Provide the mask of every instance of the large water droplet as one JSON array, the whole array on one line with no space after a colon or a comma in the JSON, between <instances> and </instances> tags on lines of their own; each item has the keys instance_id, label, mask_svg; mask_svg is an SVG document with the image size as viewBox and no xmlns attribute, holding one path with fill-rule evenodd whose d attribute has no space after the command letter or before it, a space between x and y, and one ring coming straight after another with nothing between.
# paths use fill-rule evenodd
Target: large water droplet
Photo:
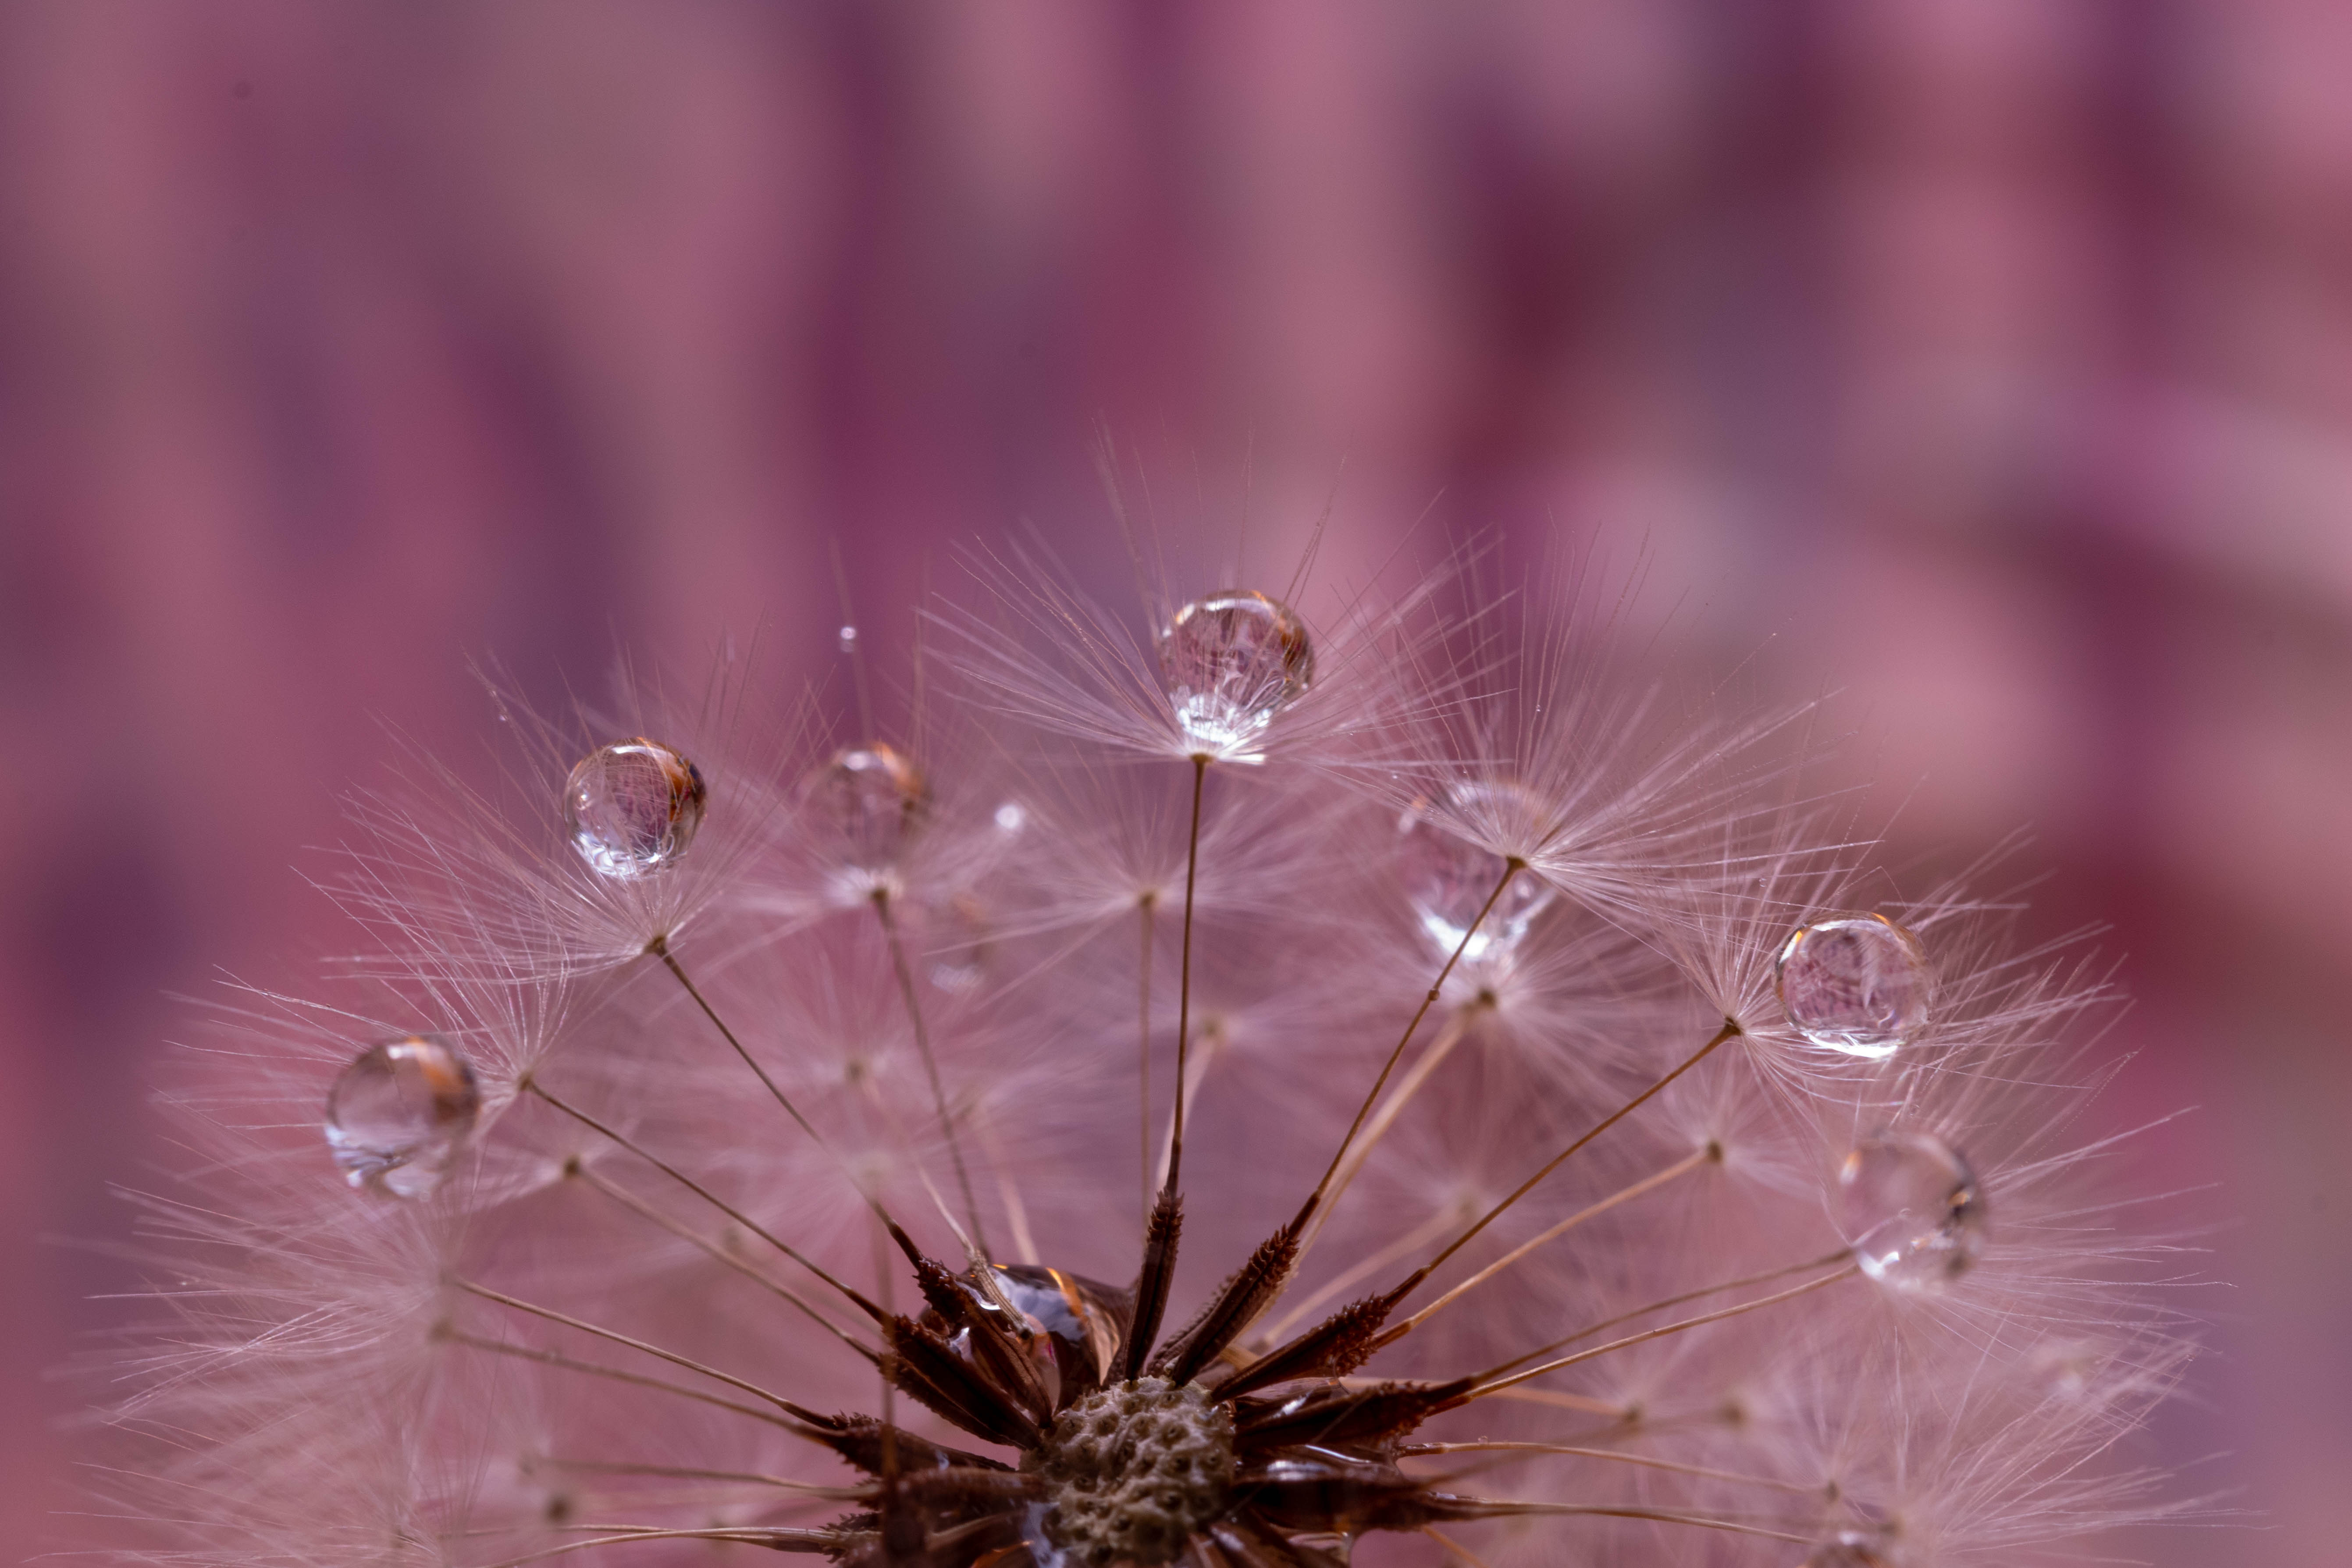
<instances>
[{"instance_id":1,"label":"large water droplet","mask_svg":"<svg viewBox=\"0 0 2352 1568\"><path fill-rule=\"evenodd\" d=\"M1874 1280L1906 1292L1933 1292L1954 1281L1976 1261L1985 1242L1987 1209L1979 1181L1963 1158L1939 1139L1923 1132L1883 1131L1855 1145L1840 1171L1843 1228L1857 1264Z\"/></svg>"},{"instance_id":2,"label":"large water droplet","mask_svg":"<svg viewBox=\"0 0 2352 1568\"><path fill-rule=\"evenodd\" d=\"M840 836L850 864L875 870L894 863L921 822L929 803L927 782L911 762L887 744L876 742L841 750L810 777L805 799L821 818Z\"/></svg>"},{"instance_id":3,"label":"large water droplet","mask_svg":"<svg viewBox=\"0 0 2352 1568\"><path fill-rule=\"evenodd\" d=\"M1922 947L1910 931L1880 915L1824 919L1801 928L1787 941L1778 958L1776 984L1789 1023L1813 1044L1850 1055L1875 1059L1889 1056L1924 1027L1928 1018L1932 976Z\"/></svg>"},{"instance_id":4,"label":"large water droplet","mask_svg":"<svg viewBox=\"0 0 2352 1568\"><path fill-rule=\"evenodd\" d=\"M675 750L641 737L603 746L582 760L572 773L565 790L566 819L575 847L598 874L618 879L634 879L675 861L687 850L703 819L707 792L703 778L694 764Z\"/></svg>"},{"instance_id":5,"label":"large water droplet","mask_svg":"<svg viewBox=\"0 0 2352 1568\"><path fill-rule=\"evenodd\" d=\"M1031 1342L1056 1408L1105 1382L1124 1347L1122 1325L1131 1310L1125 1292L1061 1270L1024 1265L993 1267L994 1284L1023 1319L1022 1329Z\"/></svg>"},{"instance_id":6,"label":"large water droplet","mask_svg":"<svg viewBox=\"0 0 2352 1568\"><path fill-rule=\"evenodd\" d=\"M436 1188L478 1119L480 1099L473 1071L464 1058L446 1043L428 1037L409 1037L373 1046L358 1055L335 1080L326 1103L325 1134L335 1159L352 1184L404 1198L424 1196Z\"/></svg>"},{"instance_id":7,"label":"large water droplet","mask_svg":"<svg viewBox=\"0 0 2352 1568\"><path fill-rule=\"evenodd\" d=\"M1480 921L1478 916L1505 874L1507 860L1459 836L1446 826L1446 820L1502 826L1536 817L1535 802L1520 785L1506 781L1460 782L1447 789L1442 802L1424 799L1405 811L1399 819L1401 871L1405 890L1434 947L1449 956L1459 946L1466 962L1504 954L1523 937L1534 917L1552 900L1552 886L1523 867Z\"/></svg>"},{"instance_id":8,"label":"large water droplet","mask_svg":"<svg viewBox=\"0 0 2352 1568\"><path fill-rule=\"evenodd\" d=\"M1159 637L1159 662L1179 726L1203 755L1244 753L1281 707L1301 696L1314 679L1314 657L1304 625L1287 606L1262 593L1233 589L1190 602L1178 610Z\"/></svg>"}]
</instances>

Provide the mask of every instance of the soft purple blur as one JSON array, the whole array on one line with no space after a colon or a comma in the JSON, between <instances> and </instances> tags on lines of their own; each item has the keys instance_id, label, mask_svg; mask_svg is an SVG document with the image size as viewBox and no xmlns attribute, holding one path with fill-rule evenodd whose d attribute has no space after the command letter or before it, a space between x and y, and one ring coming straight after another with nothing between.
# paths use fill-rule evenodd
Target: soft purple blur
<instances>
[{"instance_id":1,"label":"soft purple blur","mask_svg":"<svg viewBox=\"0 0 2352 1568\"><path fill-rule=\"evenodd\" d=\"M38 0L0 9L0 706L21 752L0 785L0 1516L14 1544L86 1536L60 1415L89 1391L48 1380L135 1272L95 1249L129 1225L107 1187L168 1162L144 1088L193 992L223 972L298 986L332 932L289 862L337 836L339 792L378 776L402 731L471 754L484 718L466 660L496 655L539 697L599 684L616 644L683 659L758 623L808 670L827 665L838 605L824 552L840 540L872 639L904 641L926 577L950 578L956 544L1031 521L1108 593L1127 580L1088 451L1097 421L1143 444L1169 492L1247 495L1266 557L1296 548L1336 479L1335 569L1381 560L1436 496L1423 544L1501 526L1512 561L1534 558L1548 527L1647 550L1699 663L1761 658L1768 684L1846 688L1885 738L1870 763L1905 856L1978 847L2030 823L2045 935L2107 919L2139 1003L2114 1038L2141 1054L2099 1112L2115 1128L2200 1106L2141 1142L2143 1189L2200 1188L2165 1214L2211 1227L2210 1355L2147 1448L2268 1518L2269 1534L2178 1531L2132 1543L2162 1564L2341 1562L2352 1535L2351 1058L2343 1012L2352 944L2352 16L2315 0L1761 4L1538 0L1478 7L1311 4L213 4Z\"/></svg>"}]
</instances>

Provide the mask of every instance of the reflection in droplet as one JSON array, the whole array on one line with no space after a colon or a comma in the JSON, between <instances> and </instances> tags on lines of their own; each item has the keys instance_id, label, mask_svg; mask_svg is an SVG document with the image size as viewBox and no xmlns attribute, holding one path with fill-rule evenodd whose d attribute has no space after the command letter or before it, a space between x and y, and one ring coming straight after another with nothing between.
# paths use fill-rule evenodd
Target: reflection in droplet
<instances>
[{"instance_id":1,"label":"reflection in droplet","mask_svg":"<svg viewBox=\"0 0 2352 1568\"><path fill-rule=\"evenodd\" d=\"M1039 1365L1051 1401L1057 1409L1106 1381L1124 1347L1123 1325L1131 1309L1126 1292L1061 1270L1024 1265L993 1267L994 1284L1024 1321L1021 1331Z\"/></svg>"},{"instance_id":2,"label":"reflection in droplet","mask_svg":"<svg viewBox=\"0 0 2352 1568\"><path fill-rule=\"evenodd\" d=\"M858 632L856 625L845 624L838 630L839 651L845 656L855 652L858 636Z\"/></svg>"},{"instance_id":3,"label":"reflection in droplet","mask_svg":"<svg viewBox=\"0 0 2352 1568\"><path fill-rule=\"evenodd\" d=\"M1457 783L1447 789L1442 802L1418 801L1399 817L1401 872L1405 890L1436 950L1450 956L1459 946L1466 962L1505 954L1523 937L1534 917L1552 900L1550 884L1526 869L1514 877L1482 921L1477 918L1503 877L1507 861L1451 831L1444 822L1506 822L1535 816L1534 801L1520 785L1500 780Z\"/></svg>"},{"instance_id":4,"label":"reflection in droplet","mask_svg":"<svg viewBox=\"0 0 2352 1568\"><path fill-rule=\"evenodd\" d=\"M404 1198L426 1195L437 1186L478 1119L481 1099L470 1064L445 1042L427 1037L409 1037L373 1046L357 1056L336 1079L326 1102L325 1134L333 1156L352 1184Z\"/></svg>"},{"instance_id":5,"label":"reflection in droplet","mask_svg":"<svg viewBox=\"0 0 2352 1568\"><path fill-rule=\"evenodd\" d=\"M1840 1170L1843 1229L1857 1263L1873 1279L1894 1289L1915 1293L1934 1292L1950 1284L1978 1260L1986 1238L1987 1209L1980 1185L1965 1160L1940 1139L1923 1132L1883 1131L1855 1145Z\"/></svg>"},{"instance_id":6,"label":"reflection in droplet","mask_svg":"<svg viewBox=\"0 0 2352 1568\"><path fill-rule=\"evenodd\" d=\"M1301 695L1314 679L1314 658L1305 626L1287 606L1265 595L1234 589L1195 600L1179 608L1159 637L1158 650L1160 668L1178 723L1201 755L1228 755L1242 761L1280 708Z\"/></svg>"},{"instance_id":7,"label":"reflection in droplet","mask_svg":"<svg viewBox=\"0 0 2352 1568\"><path fill-rule=\"evenodd\" d=\"M566 822L576 848L596 873L617 879L635 879L677 860L687 849L702 821L708 794L703 778L693 763L671 748L641 737L601 746L575 765L565 788Z\"/></svg>"},{"instance_id":8,"label":"reflection in droplet","mask_svg":"<svg viewBox=\"0 0 2352 1568\"><path fill-rule=\"evenodd\" d=\"M895 862L921 822L929 803L927 784L913 763L887 744L876 742L840 750L811 776L805 788L806 800L823 822L838 835L850 864L876 870Z\"/></svg>"},{"instance_id":9,"label":"reflection in droplet","mask_svg":"<svg viewBox=\"0 0 2352 1568\"><path fill-rule=\"evenodd\" d=\"M1927 1024L1932 976L1922 946L1908 930L1879 915L1819 920L1794 931L1779 954L1775 982L1789 1023L1811 1043L1849 1055L1876 1059L1891 1055Z\"/></svg>"}]
</instances>

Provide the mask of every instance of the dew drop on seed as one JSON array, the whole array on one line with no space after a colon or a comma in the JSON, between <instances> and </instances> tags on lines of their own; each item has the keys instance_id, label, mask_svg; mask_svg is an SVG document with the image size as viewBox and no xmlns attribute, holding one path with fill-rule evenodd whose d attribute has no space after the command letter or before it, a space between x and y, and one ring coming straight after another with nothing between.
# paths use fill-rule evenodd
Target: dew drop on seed
<instances>
[{"instance_id":1,"label":"dew drop on seed","mask_svg":"<svg viewBox=\"0 0 2352 1568\"><path fill-rule=\"evenodd\" d=\"M622 881L641 878L681 858L702 823L707 795L705 782L695 765L674 749L640 737L604 745L582 760L572 773L565 790L566 822L575 847L597 874Z\"/></svg>"},{"instance_id":2,"label":"dew drop on seed","mask_svg":"<svg viewBox=\"0 0 2352 1568\"><path fill-rule=\"evenodd\" d=\"M1229 590L1190 602L1176 612L1158 639L1159 660L1178 724L1191 742L1204 753L1244 752L1268 727L1276 710L1306 691L1314 678L1314 658L1305 626L1287 606L1266 595L1246 590Z\"/></svg>"},{"instance_id":3,"label":"dew drop on seed","mask_svg":"<svg viewBox=\"0 0 2352 1568\"><path fill-rule=\"evenodd\" d=\"M1789 1023L1811 1043L1849 1055L1878 1060L1891 1055L1927 1025L1932 977L1921 943L1905 928L1878 915L1831 918L1802 926L1790 937L1777 959L1776 985Z\"/></svg>"},{"instance_id":4,"label":"dew drop on seed","mask_svg":"<svg viewBox=\"0 0 2352 1568\"><path fill-rule=\"evenodd\" d=\"M1132 1307L1125 1292L1062 1270L1026 1265L992 1266L996 1286L1024 1319L1023 1328L1050 1386L1070 1397L1106 1382L1124 1346L1124 1327Z\"/></svg>"},{"instance_id":5,"label":"dew drop on seed","mask_svg":"<svg viewBox=\"0 0 2352 1568\"><path fill-rule=\"evenodd\" d=\"M887 744L876 742L840 750L811 776L805 789L807 804L839 835L850 863L871 870L893 864L919 825L928 805L928 785L915 764Z\"/></svg>"},{"instance_id":6,"label":"dew drop on seed","mask_svg":"<svg viewBox=\"0 0 2352 1568\"><path fill-rule=\"evenodd\" d=\"M1986 1206L1979 1180L1962 1157L1941 1140L1923 1132L1883 1131L1858 1143L1843 1162L1839 1176L1843 1229L1857 1263L1871 1279L1905 1292L1926 1293L1940 1289L1967 1271L1981 1252L1986 1234Z\"/></svg>"},{"instance_id":7,"label":"dew drop on seed","mask_svg":"<svg viewBox=\"0 0 2352 1568\"><path fill-rule=\"evenodd\" d=\"M352 1185L406 1198L422 1197L436 1189L478 1119L480 1096L471 1067L456 1049L431 1037L409 1037L373 1046L357 1056L337 1079L327 1099L324 1131L334 1158Z\"/></svg>"},{"instance_id":8,"label":"dew drop on seed","mask_svg":"<svg viewBox=\"0 0 2352 1568\"><path fill-rule=\"evenodd\" d=\"M1460 946L1465 962L1506 955L1554 896L1551 886L1527 869L1515 876L1482 921L1477 917L1504 875L1507 861L1451 831L1445 819L1503 826L1536 820L1535 803L1521 786L1507 781L1460 782L1447 789L1442 804L1425 798L1406 810L1399 818L1401 877L1424 931L1440 952L1450 956Z\"/></svg>"}]
</instances>

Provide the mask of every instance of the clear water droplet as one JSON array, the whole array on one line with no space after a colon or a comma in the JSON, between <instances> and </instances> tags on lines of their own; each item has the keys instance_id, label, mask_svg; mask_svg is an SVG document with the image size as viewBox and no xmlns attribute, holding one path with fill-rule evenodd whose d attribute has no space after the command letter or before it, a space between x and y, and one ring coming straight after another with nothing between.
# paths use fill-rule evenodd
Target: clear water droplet
<instances>
[{"instance_id":1,"label":"clear water droplet","mask_svg":"<svg viewBox=\"0 0 2352 1568\"><path fill-rule=\"evenodd\" d=\"M999 805L992 816L997 830L1008 835L1019 834L1027 825L1028 812L1019 802L1008 801Z\"/></svg>"},{"instance_id":2,"label":"clear water droplet","mask_svg":"<svg viewBox=\"0 0 2352 1568\"><path fill-rule=\"evenodd\" d=\"M1305 626L1287 606L1263 593L1232 589L1190 602L1178 610L1160 636L1158 648L1160 668L1179 726L1202 753L1243 757L1270 724L1276 711L1305 692L1314 678L1314 657Z\"/></svg>"},{"instance_id":3,"label":"clear water droplet","mask_svg":"<svg viewBox=\"0 0 2352 1568\"><path fill-rule=\"evenodd\" d=\"M855 625L844 624L838 631L839 651L845 656L855 652L858 636L858 630Z\"/></svg>"},{"instance_id":4,"label":"clear water droplet","mask_svg":"<svg viewBox=\"0 0 2352 1568\"><path fill-rule=\"evenodd\" d=\"M1933 977L1920 942L1907 929L1875 914L1822 920L1801 928L1790 936L1777 959L1776 985L1789 1023L1811 1043L1849 1055L1877 1060L1891 1055L1927 1024Z\"/></svg>"},{"instance_id":5,"label":"clear water droplet","mask_svg":"<svg viewBox=\"0 0 2352 1568\"><path fill-rule=\"evenodd\" d=\"M877 742L840 750L811 776L805 790L808 804L839 835L849 863L870 870L893 864L920 824L929 804L928 784L912 763L888 744Z\"/></svg>"},{"instance_id":6,"label":"clear water droplet","mask_svg":"<svg viewBox=\"0 0 2352 1568\"><path fill-rule=\"evenodd\" d=\"M1040 1367L1053 1370L1047 1384L1059 1406L1105 1382L1124 1346L1121 1326L1132 1310L1126 1292L1056 1269L1026 1265L993 1266L994 1284L1023 1319Z\"/></svg>"},{"instance_id":7,"label":"clear water droplet","mask_svg":"<svg viewBox=\"0 0 2352 1568\"><path fill-rule=\"evenodd\" d=\"M324 1131L330 1148L351 1184L404 1198L422 1197L436 1188L478 1119L481 1097L470 1065L448 1044L429 1037L415 1036L381 1043L360 1053L338 1077L327 1098Z\"/></svg>"},{"instance_id":8,"label":"clear water droplet","mask_svg":"<svg viewBox=\"0 0 2352 1568\"><path fill-rule=\"evenodd\" d=\"M1533 872L1521 868L1481 921L1477 917L1506 871L1507 860L1462 837L1449 824L1509 828L1516 824L1532 826L1538 815L1534 798L1517 784L1499 780L1456 783L1440 798L1419 801L1399 817L1401 876L1425 932L1439 951L1449 955L1461 946L1465 961L1504 955L1524 936L1535 916L1551 902L1554 889Z\"/></svg>"},{"instance_id":9,"label":"clear water droplet","mask_svg":"<svg viewBox=\"0 0 2352 1568\"><path fill-rule=\"evenodd\" d=\"M566 821L575 847L596 873L614 879L635 879L674 862L686 852L703 819L708 790L699 771L677 751L640 736L603 746L583 758L572 771L565 789Z\"/></svg>"},{"instance_id":10,"label":"clear water droplet","mask_svg":"<svg viewBox=\"0 0 2352 1568\"><path fill-rule=\"evenodd\" d=\"M1968 1270L1980 1254L1986 1238L1987 1209L1979 1181L1962 1156L1939 1139L1923 1132L1882 1131L1856 1144L1839 1172L1843 1230L1863 1271L1885 1285L1907 1292L1925 1293L1941 1289Z\"/></svg>"}]
</instances>

